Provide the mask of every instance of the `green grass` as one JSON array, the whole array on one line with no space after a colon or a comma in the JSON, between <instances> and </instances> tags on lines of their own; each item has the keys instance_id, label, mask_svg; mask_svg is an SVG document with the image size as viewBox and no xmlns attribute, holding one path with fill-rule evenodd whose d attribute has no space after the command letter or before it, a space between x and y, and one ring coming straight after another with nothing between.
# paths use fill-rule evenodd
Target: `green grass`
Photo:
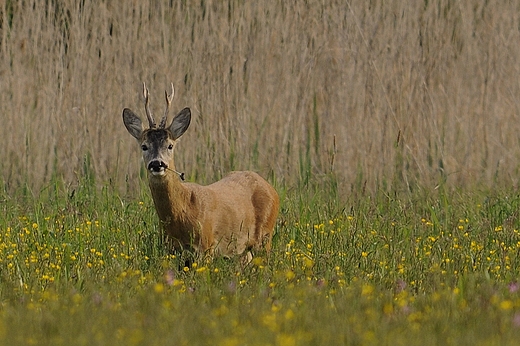
<instances>
[{"instance_id":1,"label":"green grass","mask_svg":"<svg viewBox=\"0 0 520 346\"><path fill-rule=\"evenodd\" d=\"M355 192L340 203L332 190L314 187L280 190L283 201L271 255L260 253L243 269L238 260L217 258L212 262L196 261L191 268L182 268L183 259L166 252L161 243L155 214L145 186L139 199L124 199L108 186L98 190L86 181L74 192L52 186L35 199L25 195L2 196L0 227L0 344L124 345L205 344L229 345L378 344L514 344L520 335L520 284L519 280L520 222L518 218L520 195L515 192L464 192L419 190L413 194L363 194Z\"/></svg>"}]
</instances>

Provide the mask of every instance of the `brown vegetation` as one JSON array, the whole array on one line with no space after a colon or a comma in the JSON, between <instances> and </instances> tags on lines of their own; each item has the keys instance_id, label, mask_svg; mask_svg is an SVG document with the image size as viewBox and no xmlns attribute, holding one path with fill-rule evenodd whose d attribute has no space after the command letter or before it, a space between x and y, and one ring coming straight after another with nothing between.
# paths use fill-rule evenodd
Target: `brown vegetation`
<instances>
[{"instance_id":1,"label":"brown vegetation","mask_svg":"<svg viewBox=\"0 0 520 346\"><path fill-rule=\"evenodd\" d=\"M172 113L186 106L192 108L194 126L177 148L177 169L186 171L187 177L208 183L231 170L257 169L264 177L273 174L278 181L292 183L301 177L317 180L334 172L345 190L358 183L370 187L399 183L434 186L445 179L451 184L515 184L520 174L519 120L520 6L519 2L431 1L271 1L265 2L219 1L4 1L0 6L0 102L2 110L0 175L9 188L25 184L38 190L56 176L72 183L88 169L101 181L111 180L123 189L136 184L139 177L139 151L120 122L123 107L141 108L141 82L146 81L153 95L159 95L173 81L177 90Z\"/></svg>"}]
</instances>

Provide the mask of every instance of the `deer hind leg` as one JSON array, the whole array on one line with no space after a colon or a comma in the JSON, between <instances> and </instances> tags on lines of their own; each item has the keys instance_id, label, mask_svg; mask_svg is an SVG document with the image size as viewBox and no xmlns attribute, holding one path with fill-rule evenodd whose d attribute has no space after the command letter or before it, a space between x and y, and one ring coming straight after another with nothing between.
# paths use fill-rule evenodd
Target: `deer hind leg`
<instances>
[{"instance_id":1,"label":"deer hind leg","mask_svg":"<svg viewBox=\"0 0 520 346\"><path fill-rule=\"evenodd\" d=\"M268 253L270 252L271 248L271 243L275 225L278 214L278 204L274 202L274 204L269 210L268 216L263 226L262 235L263 235L262 240L262 244L265 248Z\"/></svg>"},{"instance_id":2,"label":"deer hind leg","mask_svg":"<svg viewBox=\"0 0 520 346\"><path fill-rule=\"evenodd\" d=\"M265 247L268 253L270 251L272 238L274 231L275 226L279 211L279 207L280 203L278 193L269 185L269 190L271 194L269 199L270 203L269 207L267 210L267 216L266 220L264 224L264 237L263 241L265 242Z\"/></svg>"},{"instance_id":3,"label":"deer hind leg","mask_svg":"<svg viewBox=\"0 0 520 346\"><path fill-rule=\"evenodd\" d=\"M255 212L255 229L252 247L256 250L262 247L266 249L268 253L271 248L271 242L277 215L278 213L278 199L276 194L274 199L268 192L268 190L260 189L256 189L252 197L252 201Z\"/></svg>"}]
</instances>

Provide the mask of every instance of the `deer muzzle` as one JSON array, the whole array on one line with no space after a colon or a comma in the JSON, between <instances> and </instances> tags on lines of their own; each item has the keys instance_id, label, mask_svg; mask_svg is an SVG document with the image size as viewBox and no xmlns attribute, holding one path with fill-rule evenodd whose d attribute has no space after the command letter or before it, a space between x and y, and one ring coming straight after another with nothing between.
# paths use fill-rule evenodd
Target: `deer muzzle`
<instances>
[{"instance_id":1,"label":"deer muzzle","mask_svg":"<svg viewBox=\"0 0 520 346\"><path fill-rule=\"evenodd\" d=\"M148 169L152 174L157 175L163 175L168 167L168 166L164 161L158 160L152 160L148 165Z\"/></svg>"}]
</instances>

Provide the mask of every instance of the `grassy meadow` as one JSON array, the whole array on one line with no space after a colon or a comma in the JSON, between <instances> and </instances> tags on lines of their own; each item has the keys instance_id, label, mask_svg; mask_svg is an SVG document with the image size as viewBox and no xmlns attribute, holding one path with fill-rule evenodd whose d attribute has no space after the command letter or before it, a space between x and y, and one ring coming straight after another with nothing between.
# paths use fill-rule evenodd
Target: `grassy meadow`
<instances>
[{"instance_id":1,"label":"grassy meadow","mask_svg":"<svg viewBox=\"0 0 520 346\"><path fill-rule=\"evenodd\" d=\"M0 344L105 345L191 345L195 344L246 345L401 344L412 345L461 344L514 345L520 335L520 222L519 218L520 196L516 193L468 193L423 191L400 198L385 193L353 196L340 203L334 197L334 190L282 190L284 200L271 254L257 253L250 264L243 267L238 259L219 258L209 262L199 258L189 267L183 267L185 254L169 254L161 244L155 212L145 186L139 199L124 201L109 187L99 189L85 181L75 192L47 191L45 195L31 201L3 196L0 241Z\"/></svg>"},{"instance_id":2,"label":"grassy meadow","mask_svg":"<svg viewBox=\"0 0 520 346\"><path fill-rule=\"evenodd\" d=\"M7 1L0 2L0 102L2 110L0 171L0 345L336 345L437 345L442 344L515 345L520 336L520 136L520 44L520 1L481 2L468 1L267 1L263 2L223 1ZM210 183L232 170L254 169L271 182L280 194L281 208L271 253L258 252L246 267L237 259L216 258L212 261L167 251L163 244L136 142L125 130L120 116L125 106L143 116L142 81L150 87L152 111L158 116L164 109L163 92L173 81L176 92L172 113L188 105L193 113L192 124L176 148L176 166L191 182ZM187 256L195 262L189 267L182 266Z\"/></svg>"}]
</instances>

